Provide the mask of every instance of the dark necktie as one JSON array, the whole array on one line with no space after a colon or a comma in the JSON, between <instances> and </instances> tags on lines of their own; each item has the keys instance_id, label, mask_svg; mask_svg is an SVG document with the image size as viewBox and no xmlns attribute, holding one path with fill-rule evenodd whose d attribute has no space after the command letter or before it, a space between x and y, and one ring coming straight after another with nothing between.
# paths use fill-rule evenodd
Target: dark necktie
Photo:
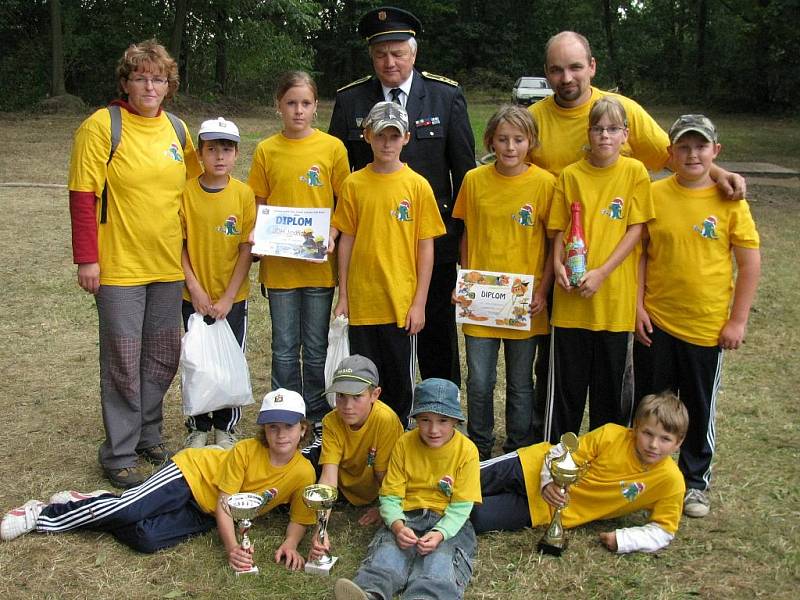
<instances>
[{"instance_id":1,"label":"dark necktie","mask_svg":"<svg viewBox=\"0 0 800 600\"><path fill-rule=\"evenodd\" d=\"M390 90L390 95L392 99L392 102L402 106L401 99L400 101L400 96L402 92L402 90L398 88L394 88Z\"/></svg>"}]
</instances>

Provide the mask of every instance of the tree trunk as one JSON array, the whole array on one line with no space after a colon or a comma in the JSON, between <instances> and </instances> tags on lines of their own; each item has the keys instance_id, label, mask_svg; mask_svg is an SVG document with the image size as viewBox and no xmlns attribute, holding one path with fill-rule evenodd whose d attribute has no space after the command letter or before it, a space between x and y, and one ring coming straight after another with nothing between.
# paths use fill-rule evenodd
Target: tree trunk
<instances>
[{"instance_id":1,"label":"tree trunk","mask_svg":"<svg viewBox=\"0 0 800 600\"><path fill-rule=\"evenodd\" d=\"M215 82L216 91L224 96L227 92L227 40L230 27L229 26L228 13L224 6L219 6L216 12L217 31L216 40Z\"/></svg>"},{"instance_id":2,"label":"tree trunk","mask_svg":"<svg viewBox=\"0 0 800 600\"><path fill-rule=\"evenodd\" d=\"M181 53L183 35L185 27L188 8L189 0L175 0L175 16L168 49L174 60L179 61Z\"/></svg>"},{"instance_id":3,"label":"tree trunk","mask_svg":"<svg viewBox=\"0 0 800 600\"><path fill-rule=\"evenodd\" d=\"M610 0L603 0L603 24L606 36L606 43L607 43L609 59L611 63L611 70L615 85L620 92L624 92L624 84L622 80L621 71L618 62L613 28L615 17L615 13L612 9Z\"/></svg>"},{"instance_id":4,"label":"tree trunk","mask_svg":"<svg viewBox=\"0 0 800 600\"><path fill-rule=\"evenodd\" d=\"M51 83L51 96L60 96L66 94L64 74L64 55L62 25L60 0L50 0L51 42L52 60Z\"/></svg>"},{"instance_id":5,"label":"tree trunk","mask_svg":"<svg viewBox=\"0 0 800 600\"><path fill-rule=\"evenodd\" d=\"M706 40L708 20L708 5L707 0L699 0L697 7L697 34L696 57L696 76L694 79L696 83L698 97L705 98L707 91L707 79L705 71Z\"/></svg>"}]
</instances>

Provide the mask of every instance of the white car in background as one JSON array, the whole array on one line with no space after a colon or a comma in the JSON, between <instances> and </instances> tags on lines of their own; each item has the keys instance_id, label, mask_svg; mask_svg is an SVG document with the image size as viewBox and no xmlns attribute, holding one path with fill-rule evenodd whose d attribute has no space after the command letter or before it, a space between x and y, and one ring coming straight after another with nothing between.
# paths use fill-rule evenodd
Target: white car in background
<instances>
[{"instance_id":1,"label":"white car in background","mask_svg":"<svg viewBox=\"0 0 800 600\"><path fill-rule=\"evenodd\" d=\"M529 105L547 97L553 95L554 91L550 87L546 78L540 77L520 77L516 82L512 90L512 101L519 104Z\"/></svg>"}]
</instances>

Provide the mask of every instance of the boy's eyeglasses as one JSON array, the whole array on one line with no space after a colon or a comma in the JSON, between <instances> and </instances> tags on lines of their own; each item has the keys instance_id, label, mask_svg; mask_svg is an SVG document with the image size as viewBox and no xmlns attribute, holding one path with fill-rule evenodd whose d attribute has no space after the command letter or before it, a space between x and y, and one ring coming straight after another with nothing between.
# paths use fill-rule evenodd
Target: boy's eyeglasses
<instances>
[{"instance_id":1,"label":"boy's eyeglasses","mask_svg":"<svg viewBox=\"0 0 800 600\"><path fill-rule=\"evenodd\" d=\"M168 78L158 77L150 78L144 77L136 76L128 79L128 81L147 88L148 84L155 86L162 86L168 84Z\"/></svg>"},{"instance_id":2,"label":"boy's eyeglasses","mask_svg":"<svg viewBox=\"0 0 800 600\"><path fill-rule=\"evenodd\" d=\"M588 128L591 134L599 136L606 132L610 135L616 135L625 130L627 128L613 125L608 127L596 126L592 126Z\"/></svg>"}]
</instances>

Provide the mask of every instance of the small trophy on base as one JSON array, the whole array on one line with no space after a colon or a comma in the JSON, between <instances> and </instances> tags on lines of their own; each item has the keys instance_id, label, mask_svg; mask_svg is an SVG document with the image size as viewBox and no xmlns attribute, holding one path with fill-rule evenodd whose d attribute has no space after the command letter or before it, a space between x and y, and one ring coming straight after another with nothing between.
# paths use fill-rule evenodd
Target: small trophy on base
<instances>
[{"instance_id":1,"label":"small trophy on base","mask_svg":"<svg viewBox=\"0 0 800 600\"><path fill-rule=\"evenodd\" d=\"M324 543L327 532L329 513L338 496L338 488L322 484L316 484L305 487L303 494L304 504L309 508L316 511L318 522L318 538L320 543ZM313 561L305 562L305 572L320 575L330 576L330 572L338 557L333 557L326 553L321 557Z\"/></svg>"},{"instance_id":2,"label":"small trophy on base","mask_svg":"<svg viewBox=\"0 0 800 600\"><path fill-rule=\"evenodd\" d=\"M258 513L264 503L264 499L259 495L252 493L236 493L227 498L227 502L223 507L238 525L239 533L241 537L241 547L246 550L252 546L248 533L252 526L252 520ZM235 571L237 576L245 574L259 574L259 568L254 564L248 571Z\"/></svg>"},{"instance_id":3,"label":"small trophy on base","mask_svg":"<svg viewBox=\"0 0 800 600\"><path fill-rule=\"evenodd\" d=\"M563 454L552 459L549 465L549 470L554 482L561 488L561 492L566 494L569 486L577 484L588 468L588 464L578 465L574 462L571 453L578 450L579 444L577 436L570 431L561 436L560 440L565 449ZM562 506L557 507L549 525L544 535L539 542L537 547L540 552L560 557L567 546L567 538L562 524L561 513L566 508L567 502Z\"/></svg>"}]
</instances>

